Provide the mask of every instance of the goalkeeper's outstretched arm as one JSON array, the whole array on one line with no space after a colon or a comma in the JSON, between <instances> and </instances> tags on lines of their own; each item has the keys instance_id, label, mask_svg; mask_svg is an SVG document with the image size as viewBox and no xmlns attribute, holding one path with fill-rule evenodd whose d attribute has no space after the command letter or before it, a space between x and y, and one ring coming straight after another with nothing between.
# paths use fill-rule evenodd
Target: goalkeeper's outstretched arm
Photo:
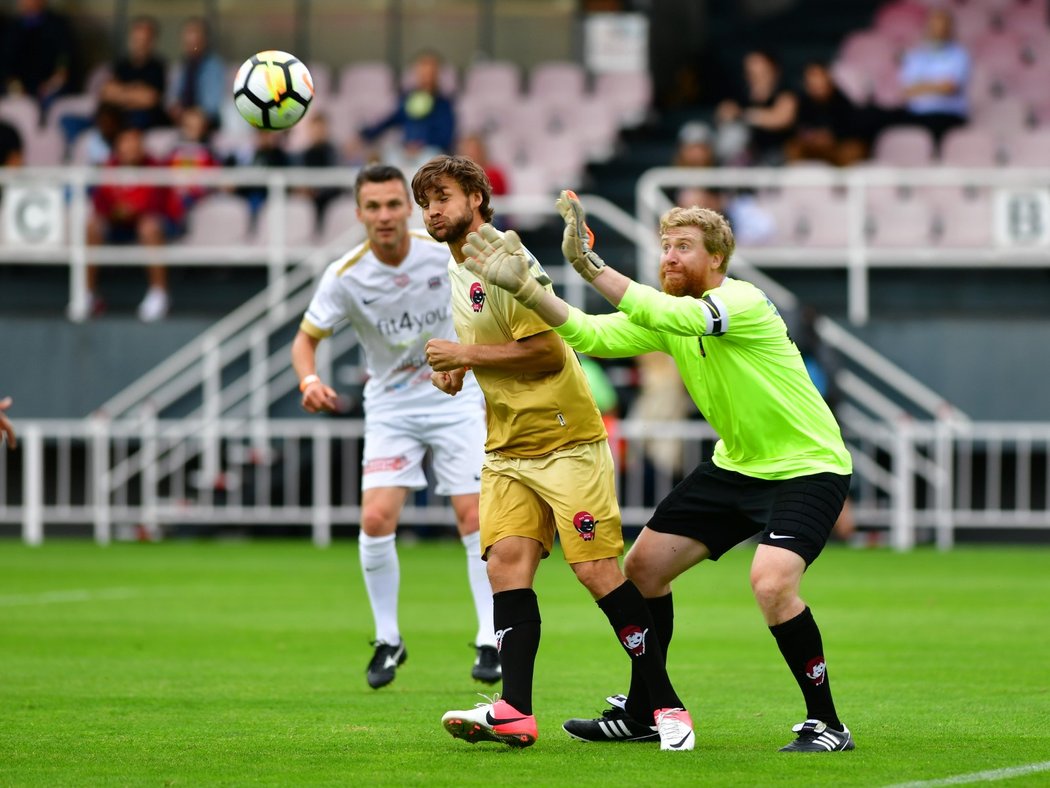
<instances>
[{"instance_id":1,"label":"goalkeeper's outstretched arm","mask_svg":"<svg viewBox=\"0 0 1050 788\"><path fill-rule=\"evenodd\" d=\"M565 223L562 246L563 255L573 265L574 269L614 306L618 306L625 292L632 282L630 278L612 269L593 251L594 235L586 223L586 216L582 204L576 194L570 190L563 190L556 202L556 206Z\"/></svg>"}]
</instances>

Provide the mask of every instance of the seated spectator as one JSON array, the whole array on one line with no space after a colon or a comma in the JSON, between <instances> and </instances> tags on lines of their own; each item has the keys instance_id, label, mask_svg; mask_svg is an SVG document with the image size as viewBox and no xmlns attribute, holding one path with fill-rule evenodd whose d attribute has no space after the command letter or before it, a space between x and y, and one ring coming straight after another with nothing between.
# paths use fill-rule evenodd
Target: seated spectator
<instances>
[{"instance_id":1,"label":"seated spectator","mask_svg":"<svg viewBox=\"0 0 1050 788\"><path fill-rule=\"evenodd\" d=\"M341 165L339 151L332 140L327 116L321 112L310 113L302 122L307 126L309 144L299 155L299 165L306 167L333 167ZM296 192L309 197L315 204L318 223L323 222L324 213L329 203L343 191L337 187L303 187Z\"/></svg>"},{"instance_id":2,"label":"seated spectator","mask_svg":"<svg viewBox=\"0 0 1050 788\"><path fill-rule=\"evenodd\" d=\"M184 168L205 168L219 166L220 163L210 145L211 128L207 117L199 107L191 107L182 113L179 126L179 136L167 160L169 166ZM208 192L210 188L198 186L176 186L174 192L184 212Z\"/></svg>"},{"instance_id":3,"label":"seated spectator","mask_svg":"<svg viewBox=\"0 0 1050 788\"><path fill-rule=\"evenodd\" d=\"M785 153L788 161L811 160L822 161L838 166L849 166L867 157L867 146L860 112L836 85L827 66L821 63L812 62L805 65L803 77L803 91L799 99L795 134L786 142Z\"/></svg>"},{"instance_id":4,"label":"seated spectator","mask_svg":"<svg viewBox=\"0 0 1050 788\"><path fill-rule=\"evenodd\" d=\"M481 166L488 177L492 187L492 195L497 196L509 194L508 180L506 174L501 166L491 161L488 154L488 149L483 136L479 134L470 134L460 138L457 147L457 153L471 159Z\"/></svg>"},{"instance_id":5,"label":"seated spectator","mask_svg":"<svg viewBox=\"0 0 1050 788\"><path fill-rule=\"evenodd\" d=\"M389 151L385 160L400 167L407 172L414 171L416 164L420 164L434 155L452 152L455 130L455 117L452 101L441 93L439 82L442 60L436 52L426 51L417 56L413 65L414 80L412 88L400 96L396 109L384 119L361 130L361 135L367 142L373 142L391 128L401 128L402 137L399 149Z\"/></svg>"},{"instance_id":6,"label":"seated spectator","mask_svg":"<svg viewBox=\"0 0 1050 788\"><path fill-rule=\"evenodd\" d=\"M719 138L716 143L716 151L722 163L762 166L776 166L784 162L783 146L794 130L799 102L795 93L781 85L780 65L771 53L754 49L745 56L743 66L746 88L740 96L720 102L716 108Z\"/></svg>"},{"instance_id":7,"label":"seated spectator","mask_svg":"<svg viewBox=\"0 0 1050 788\"><path fill-rule=\"evenodd\" d=\"M116 137L126 124L124 114L119 108L108 104L100 104L96 110L92 126L85 133L86 139L77 143L85 145L85 157L83 163L94 166L100 166L106 164L111 158Z\"/></svg>"},{"instance_id":8,"label":"seated spectator","mask_svg":"<svg viewBox=\"0 0 1050 788\"><path fill-rule=\"evenodd\" d=\"M166 63L155 51L156 40L158 29L156 20L150 17L140 16L130 22L127 44L127 53L114 63L111 79L103 85L99 97L100 102L113 105L125 113L127 125L143 129L168 124L168 119L163 107L166 77Z\"/></svg>"},{"instance_id":9,"label":"seated spectator","mask_svg":"<svg viewBox=\"0 0 1050 788\"><path fill-rule=\"evenodd\" d=\"M277 132L257 129L255 137L255 146L247 155L241 154L238 158L230 159L225 163L235 165L271 168L276 167L287 167L291 165L291 159L284 147L287 132ZM254 218L267 196L267 187L263 185L238 187L237 194L247 199Z\"/></svg>"},{"instance_id":10,"label":"seated spectator","mask_svg":"<svg viewBox=\"0 0 1050 788\"><path fill-rule=\"evenodd\" d=\"M27 95L38 99L43 115L53 99L66 92L74 53L74 44L66 18L47 8L47 0L17 0L17 15L9 23L3 41L3 48L0 52L0 70L7 93L11 95Z\"/></svg>"},{"instance_id":11,"label":"seated spectator","mask_svg":"<svg viewBox=\"0 0 1050 788\"><path fill-rule=\"evenodd\" d=\"M171 189L147 184L112 184L102 183L92 193L93 211L87 226L87 240L90 245L111 244L139 244L145 247L160 247L181 231L182 210ZM148 290L138 309L138 317L145 322L152 322L166 317L169 307L166 267L155 263L147 266ZM148 167L156 165L145 149L142 130L133 127L123 129L116 138L113 154L106 166ZM86 302L69 304L70 319L79 320L102 313L105 307L98 294L98 266L89 266L87 272L88 292Z\"/></svg>"},{"instance_id":12,"label":"seated spectator","mask_svg":"<svg viewBox=\"0 0 1050 788\"><path fill-rule=\"evenodd\" d=\"M679 129L677 146L672 164L677 167L711 167L716 166L715 152L713 147L714 133L708 124L698 121L692 121L685 124Z\"/></svg>"},{"instance_id":13,"label":"seated spectator","mask_svg":"<svg viewBox=\"0 0 1050 788\"><path fill-rule=\"evenodd\" d=\"M925 40L904 54L899 75L905 95L904 111L895 118L895 122L922 125L932 133L938 146L947 131L967 122L969 111L967 89L971 73L971 58L965 47L954 40L954 27L952 14L942 7L929 10Z\"/></svg>"},{"instance_id":14,"label":"seated spectator","mask_svg":"<svg viewBox=\"0 0 1050 788\"><path fill-rule=\"evenodd\" d=\"M182 55L175 65L171 81L168 87L168 112L173 122L177 124L183 111L189 107L198 106L204 111L213 128L217 129L223 104L228 98L226 68L221 58L211 51L207 23L202 18L191 18L183 24L181 37Z\"/></svg>"},{"instance_id":15,"label":"seated spectator","mask_svg":"<svg viewBox=\"0 0 1050 788\"><path fill-rule=\"evenodd\" d=\"M20 132L13 126L0 118L0 166L9 167L15 167L24 165L24 145Z\"/></svg>"}]
</instances>

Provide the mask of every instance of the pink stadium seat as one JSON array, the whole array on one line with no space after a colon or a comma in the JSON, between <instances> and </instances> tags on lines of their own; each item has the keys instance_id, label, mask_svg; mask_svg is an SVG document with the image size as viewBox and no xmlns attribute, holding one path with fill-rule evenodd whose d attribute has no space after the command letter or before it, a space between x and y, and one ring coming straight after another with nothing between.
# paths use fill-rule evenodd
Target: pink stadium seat
<instances>
[{"instance_id":1,"label":"pink stadium seat","mask_svg":"<svg viewBox=\"0 0 1050 788\"><path fill-rule=\"evenodd\" d=\"M870 76L860 68L846 61L839 60L832 64L831 71L832 77L836 85L854 104L861 105L866 104L871 94L871 83Z\"/></svg>"},{"instance_id":2,"label":"pink stadium seat","mask_svg":"<svg viewBox=\"0 0 1050 788\"><path fill-rule=\"evenodd\" d=\"M19 95L0 97L0 117L17 128L24 140L34 135L39 127L40 114L39 106L35 100L27 96Z\"/></svg>"},{"instance_id":3,"label":"pink stadium seat","mask_svg":"<svg viewBox=\"0 0 1050 788\"><path fill-rule=\"evenodd\" d=\"M652 81L650 75L644 72L625 72L599 74L595 79L592 96L608 105L615 107L618 112L620 127L629 127L637 125L645 120L652 100Z\"/></svg>"},{"instance_id":4,"label":"pink stadium seat","mask_svg":"<svg viewBox=\"0 0 1050 788\"><path fill-rule=\"evenodd\" d=\"M892 39L870 30L863 30L848 35L840 47L837 59L847 63L867 73L881 73L891 68L895 69L900 50L899 46Z\"/></svg>"},{"instance_id":5,"label":"pink stadium seat","mask_svg":"<svg viewBox=\"0 0 1050 788\"><path fill-rule=\"evenodd\" d=\"M61 166L65 157L65 140L60 130L54 127L48 127L43 129L38 129L34 134L24 139L26 164L30 166Z\"/></svg>"},{"instance_id":6,"label":"pink stadium seat","mask_svg":"<svg viewBox=\"0 0 1050 788\"><path fill-rule=\"evenodd\" d=\"M799 242L799 234L800 214L806 209L796 201L784 195L762 197L757 204L766 215L771 218L775 229L772 236L768 239L764 245L777 246L793 246Z\"/></svg>"},{"instance_id":7,"label":"pink stadium seat","mask_svg":"<svg viewBox=\"0 0 1050 788\"><path fill-rule=\"evenodd\" d=\"M549 199L555 195L557 190L561 188L558 184L552 185L543 169L535 165L523 165L507 169L508 182L510 194L516 195L545 197ZM546 217L536 214L512 214L507 215L507 219L511 226L520 230L536 229L545 223Z\"/></svg>"},{"instance_id":8,"label":"pink stadium seat","mask_svg":"<svg viewBox=\"0 0 1050 788\"><path fill-rule=\"evenodd\" d=\"M96 66L90 70L84 84L84 92L96 96L100 93L102 86L111 79L112 71L110 63L103 63ZM232 77L229 83L232 84Z\"/></svg>"},{"instance_id":9,"label":"pink stadium seat","mask_svg":"<svg viewBox=\"0 0 1050 788\"><path fill-rule=\"evenodd\" d=\"M486 141L489 155L493 162L505 168L514 168L528 163L528 153L518 134L514 130L504 129L495 131L487 136Z\"/></svg>"},{"instance_id":10,"label":"pink stadium seat","mask_svg":"<svg viewBox=\"0 0 1050 788\"><path fill-rule=\"evenodd\" d=\"M907 167L916 167L929 166L933 161L934 142L931 134L924 128L916 126L895 126L883 131L876 140L874 159L878 164Z\"/></svg>"},{"instance_id":11,"label":"pink stadium seat","mask_svg":"<svg viewBox=\"0 0 1050 788\"><path fill-rule=\"evenodd\" d=\"M619 118L616 108L598 98L584 98L579 104L562 114L562 122L569 133L576 135L583 141L588 160L592 162L605 162L612 158L615 151L620 127Z\"/></svg>"},{"instance_id":12,"label":"pink stadium seat","mask_svg":"<svg viewBox=\"0 0 1050 788\"><path fill-rule=\"evenodd\" d=\"M334 90L335 86L334 81L333 70L327 63L317 62L306 64L311 76L313 83L315 97L319 97L322 103L328 101L334 94Z\"/></svg>"},{"instance_id":13,"label":"pink stadium seat","mask_svg":"<svg viewBox=\"0 0 1050 788\"><path fill-rule=\"evenodd\" d=\"M1023 38L1028 39L1032 31L1046 30L1050 22L1048 18L1047 7L1045 0L1016 0L999 17L1001 26L1004 30L1016 33ZM1050 57L1050 52L1045 54Z\"/></svg>"},{"instance_id":14,"label":"pink stadium seat","mask_svg":"<svg viewBox=\"0 0 1050 788\"><path fill-rule=\"evenodd\" d=\"M1014 73L1022 67L1022 41L1012 33L1001 31L991 31L978 38L969 48L973 61L979 63L986 69L1001 79L1009 79L1010 75Z\"/></svg>"},{"instance_id":15,"label":"pink stadium seat","mask_svg":"<svg viewBox=\"0 0 1050 788\"><path fill-rule=\"evenodd\" d=\"M868 216L873 231L870 243L876 247L924 247L929 245L931 239L932 223L932 212L930 206L923 200L914 198L906 201L903 200L881 206L871 206Z\"/></svg>"},{"instance_id":16,"label":"pink stadium seat","mask_svg":"<svg viewBox=\"0 0 1050 788\"><path fill-rule=\"evenodd\" d=\"M882 6L875 14L875 29L881 34L895 41L899 46L910 47L919 41L922 37L925 21L928 11L923 5L907 0L902 0Z\"/></svg>"},{"instance_id":17,"label":"pink stadium seat","mask_svg":"<svg viewBox=\"0 0 1050 788\"><path fill-rule=\"evenodd\" d=\"M357 209L355 197L349 194L334 199L328 204L324 218L320 241L324 245L329 245L339 241L345 242L345 235L360 224L356 213ZM419 213L415 210L414 215Z\"/></svg>"},{"instance_id":18,"label":"pink stadium seat","mask_svg":"<svg viewBox=\"0 0 1050 788\"><path fill-rule=\"evenodd\" d=\"M994 220L991 200L986 197L979 199L966 199L960 190L954 190L957 197L953 200L942 200L935 210L940 230L937 240L938 245L944 247L987 247L993 245L993 228Z\"/></svg>"},{"instance_id":19,"label":"pink stadium seat","mask_svg":"<svg viewBox=\"0 0 1050 788\"><path fill-rule=\"evenodd\" d=\"M93 117L99 100L96 95L83 93L60 96L53 101L49 109L47 119L48 125L58 128L63 116L77 116L87 118Z\"/></svg>"},{"instance_id":20,"label":"pink stadium seat","mask_svg":"<svg viewBox=\"0 0 1050 788\"><path fill-rule=\"evenodd\" d=\"M948 132L942 142L940 159L942 164L947 165L967 167L991 167L999 164L999 150L995 137L987 128L973 127L959 127Z\"/></svg>"},{"instance_id":21,"label":"pink stadium seat","mask_svg":"<svg viewBox=\"0 0 1050 788\"><path fill-rule=\"evenodd\" d=\"M951 8L953 16L956 39L968 46L993 29L993 14L983 3L968 3L964 5L956 5Z\"/></svg>"},{"instance_id":22,"label":"pink stadium seat","mask_svg":"<svg viewBox=\"0 0 1050 788\"><path fill-rule=\"evenodd\" d=\"M380 61L362 61L344 66L340 71L339 78L338 91L341 96L348 99L352 99L356 97L375 96L383 97L396 96L395 83L393 70L387 63Z\"/></svg>"},{"instance_id":23,"label":"pink stadium seat","mask_svg":"<svg viewBox=\"0 0 1050 788\"><path fill-rule=\"evenodd\" d=\"M896 108L902 106L904 102L904 93L899 77L899 69L892 64L880 70L870 71L872 88L872 101L878 106L884 108Z\"/></svg>"},{"instance_id":24,"label":"pink stadium seat","mask_svg":"<svg viewBox=\"0 0 1050 788\"><path fill-rule=\"evenodd\" d=\"M314 202L308 197L300 195L289 195L286 200L286 208L285 241L286 247L294 249L311 245L315 239L316 212ZM259 245L268 245L273 224L276 219L270 202L265 202L262 207L257 218L254 242Z\"/></svg>"},{"instance_id":25,"label":"pink stadium seat","mask_svg":"<svg viewBox=\"0 0 1050 788\"><path fill-rule=\"evenodd\" d=\"M1009 138L1005 147L1007 159L1010 165L1016 167L1045 167L1050 166L1050 127L1031 131L1022 132Z\"/></svg>"},{"instance_id":26,"label":"pink stadium seat","mask_svg":"<svg viewBox=\"0 0 1050 788\"><path fill-rule=\"evenodd\" d=\"M1049 93L1048 88L1050 84L1050 56L1038 62L1025 65L1014 73L1011 80L1003 86L1005 95L1014 96L1029 104L1045 100ZM1046 46L1050 46L1049 40Z\"/></svg>"},{"instance_id":27,"label":"pink stadium seat","mask_svg":"<svg viewBox=\"0 0 1050 788\"><path fill-rule=\"evenodd\" d=\"M521 72L519 67L514 63L507 61L483 61L471 65L465 74L463 90L465 95L487 98L494 96L507 97L517 97L521 91Z\"/></svg>"},{"instance_id":28,"label":"pink stadium seat","mask_svg":"<svg viewBox=\"0 0 1050 788\"><path fill-rule=\"evenodd\" d=\"M845 200L822 201L808 206L799 213L799 245L806 247L832 248L846 247L849 242L849 209Z\"/></svg>"},{"instance_id":29,"label":"pink stadium seat","mask_svg":"<svg viewBox=\"0 0 1050 788\"><path fill-rule=\"evenodd\" d=\"M981 127L998 134L1013 133L1022 130L1028 125L1030 113L1028 103L1017 97L1007 96L997 100L974 106L970 121L971 125L975 127Z\"/></svg>"},{"instance_id":30,"label":"pink stadium seat","mask_svg":"<svg viewBox=\"0 0 1050 788\"><path fill-rule=\"evenodd\" d=\"M578 189L582 183L586 158L586 154L582 142L570 133L548 135L544 138L534 137L525 141L527 148L529 161L542 169L549 183L559 184L559 188Z\"/></svg>"},{"instance_id":31,"label":"pink stadium seat","mask_svg":"<svg viewBox=\"0 0 1050 788\"><path fill-rule=\"evenodd\" d=\"M228 245L246 243L248 239L250 220L250 212L246 202L238 197L226 194L212 194L203 198L193 206L187 216L187 230L181 242L193 246Z\"/></svg>"},{"instance_id":32,"label":"pink stadium seat","mask_svg":"<svg viewBox=\"0 0 1050 788\"><path fill-rule=\"evenodd\" d=\"M537 64L531 71L529 82L529 96L548 98L552 97L579 98L584 94L586 87L586 73L579 63L564 61L550 61Z\"/></svg>"}]
</instances>

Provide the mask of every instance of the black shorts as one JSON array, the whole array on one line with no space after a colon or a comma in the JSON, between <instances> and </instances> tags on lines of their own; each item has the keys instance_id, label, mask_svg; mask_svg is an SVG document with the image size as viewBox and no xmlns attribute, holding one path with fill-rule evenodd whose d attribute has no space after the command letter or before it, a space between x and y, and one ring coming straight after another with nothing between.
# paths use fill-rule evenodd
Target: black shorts
<instances>
[{"instance_id":1,"label":"black shorts","mask_svg":"<svg viewBox=\"0 0 1050 788\"><path fill-rule=\"evenodd\" d=\"M646 527L658 532L685 536L703 543L714 561L736 545L758 534L760 543L787 549L801 556L809 566L821 552L840 513L848 492L851 476L827 472L781 480L765 480L722 469L709 462L702 463L660 502Z\"/></svg>"}]
</instances>

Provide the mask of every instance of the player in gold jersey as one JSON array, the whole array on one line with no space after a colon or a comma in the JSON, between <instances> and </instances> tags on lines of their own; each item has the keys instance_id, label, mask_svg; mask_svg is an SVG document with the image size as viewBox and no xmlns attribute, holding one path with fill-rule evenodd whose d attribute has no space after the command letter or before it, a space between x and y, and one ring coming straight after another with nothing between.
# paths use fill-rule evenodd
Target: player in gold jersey
<instances>
[{"instance_id":1,"label":"player in gold jersey","mask_svg":"<svg viewBox=\"0 0 1050 788\"><path fill-rule=\"evenodd\" d=\"M534 663L540 639L540 615L533 582L540 560L549 554L557 531L567 561L602 609L656 702L653 725L646 735L668 750L693 750L695 738L689 716L666 674L661 650L649 633L654 626L643 597L620 570L619 557L623 550L620 515L615 495L613 464L606 433L578 359L560 337L516 298L464 268L461 248L468 234L492 219L491 186L481 167L466 157L438 156L426 163L413 178L412 189L432 238L449 244L453 321L459 342L432 338L425 347L435 386L453 396L459 391L465 371L471 368L486 398L488 432L480 502L482 549L493 591L494 627L503 670L503 696L471 710L449 711L442 723L453 736L470 741L496 741L519 747L530 746L538 736L532 701ZM534 275L551 284L533 257Z\"/></svg>"}]
</instances>

